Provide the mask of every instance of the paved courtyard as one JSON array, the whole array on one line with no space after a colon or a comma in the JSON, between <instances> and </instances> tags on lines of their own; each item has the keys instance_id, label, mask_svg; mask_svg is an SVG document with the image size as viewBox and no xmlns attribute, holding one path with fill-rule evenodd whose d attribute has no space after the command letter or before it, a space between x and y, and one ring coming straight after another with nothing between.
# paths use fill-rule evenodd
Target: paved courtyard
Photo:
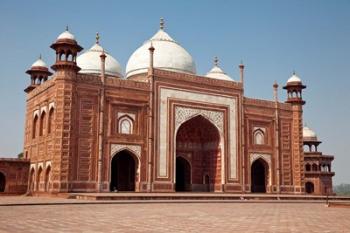
<instances>
[{"instance_id":1,"label":"paved courtyard","mask_svg":"<svg viewBox=\"0 0 350 233\"><path fill-rule=\"evenodd\" d=\"M53 205L0 206L0 232L203 232L302 232L350 232L350 208L328 208L320 203L194 203L169 203L103 204L85 204L81 203L75 204L69 204L73 201L68 201L64 204Z\"/></svg>"}]
</instances>

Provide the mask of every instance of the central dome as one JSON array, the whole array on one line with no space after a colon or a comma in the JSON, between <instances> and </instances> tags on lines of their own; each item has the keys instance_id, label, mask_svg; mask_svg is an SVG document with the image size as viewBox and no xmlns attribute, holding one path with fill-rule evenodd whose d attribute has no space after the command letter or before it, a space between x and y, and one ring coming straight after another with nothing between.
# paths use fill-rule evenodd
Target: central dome
<instances>
[{"instance_id":1,"label":"central dome","mask_svg":"<svg viewBox=\"0 0 350 233\"><path fill-rule=\"evenodd\" d=\"M155 48L154 55L154 67L156 68L183 73L196 74L196 67L191 55L180 45L169 36L163 29L163 25L161 23L161 28L152 38L147 41L132 54L128 61L126 68L126 77L129 77L138 74L147 72L149 65L149 49L151 45Z\"/></svg>"},{"instance_id":2,"label":"central dome","mask_svg":"<svg viewBox=\"0 0 350 233\"><path fill-rule=\"evenodd\" d=\"M80 73L93 74L100 74L101 72L101 60L100 56L102 53L102 51L104 51L106 56L105 65L105 71L106 75L122 78L122 69L118 61L105 51L104 50L97 41L91 48L84 53L77 57L77 65L82 69L78 72Z\"/></svg>"}]
</instances>

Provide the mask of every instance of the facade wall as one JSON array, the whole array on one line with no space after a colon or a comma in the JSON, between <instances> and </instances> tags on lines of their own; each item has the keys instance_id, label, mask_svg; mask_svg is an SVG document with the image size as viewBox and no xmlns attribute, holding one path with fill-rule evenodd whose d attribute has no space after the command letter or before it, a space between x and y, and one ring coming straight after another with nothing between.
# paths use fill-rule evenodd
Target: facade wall
<instances>
[{"instance_id":1,"label":"facade wall","mask_svg":"<svg viewBox=\"0 0 350 233\"><path fill-rule=\"evenodd\" d=\"M21 159L12 159L0 158L0 194L23 194L27 192L28 179L29 169L29 161Z\"/></svg>"},{"instance_id":2,"label":"facade wall","mask_svg":"<svg viewBox=\"0 0 350 233\"><path fill-rule=\"evenodd\" d=\"M139 75L136 79L126 80L107 78L104 88L105 102L103 112L103 133L101 141L99 135L101 119L100 104L102 85L99 76L78 74L72 70L62 70L57 72L53 78L31 91L27 97L24 152L26 158L30 160L29 183L29 190L36 192L110 192L111 161L121 150L127 150L135 161L135 191L174 192L176 181L176 157L182 156L189 161L192 168L191 179L195 188L205 184L207 173L211 191L240 193L252 191L252 164L257 160L265 161L266 193L303 193L306 180L304 173L304 157L302 147L302 106L293 106L292 104L246 98L243 94L242 83L218 80L186 74L154 69L153 82L144 82L150 77ZM214 144L207 137L205 141L193 138L186 140L202 124L193 122L193 128L177 139L178 130L193 118L200 116L217 130L219 137L217 148L212 150L207 149ZM319 183L330 184L331 179L322 178ZM99 144L102 144L102 157L99 161ZM208 150L193 150L197 144ZM217 164L209 172L207 164ZM53 116L49 118L50 110L53 110ZM46 118L41 120L42 114L46 114ZM200 154L209 154L202 158ZM99 191L99 179L102 187ZM34 137L34 123L36 136Z\"/></svg>"}]
</instances>

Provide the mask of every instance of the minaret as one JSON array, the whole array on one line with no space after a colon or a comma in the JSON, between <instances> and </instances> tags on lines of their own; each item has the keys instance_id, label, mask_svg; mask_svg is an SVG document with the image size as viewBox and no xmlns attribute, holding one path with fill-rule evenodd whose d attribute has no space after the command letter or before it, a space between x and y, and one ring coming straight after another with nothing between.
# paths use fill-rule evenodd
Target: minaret
<instances>
[{"instance_id":1,"label":"minaret","mask_svg":"<svg viewBox=\"0 0 350 233\"><path fill-rule=\"evenodd\" d=\"M280 120L278 96L278 87L279 87L276 81L275 81L273 85L273 92L275 108L275 119L274 121L275 135L274 139L275 137L274 149L276 165L276 189L277 193L280 193L280 147Z\"/></svg>"},{"instance_id":2,"label":"minaret","mask_svg":"<svg viewBox=\"0 0 350 233\"><path fill-rule=\"evenodd\" d=\"M47 78L53 74L49 71L49 70L45 62L42 60L41 55L40 55L38 60L32 64L31 68L25 72L30 75L31 79L31 83L30 84L24 91L27 93L31 92L34 88L38 86L49 79Z\"/></svg>"},{"instance_id":3,"label":"minaret","mask_svg":"<svg viewBox=\"0 0 350 233\"><path fill-rule=\"evenodd\" d=\"M292 126L292 150L293 172L293 184L295 188L294 191L296 193L304 193L304 166L303 137L303 110L302 106L306 103L302 98L302 90L306 88L302 83L301 79L293 71L293 75L289 79L286 86L282 87L287 90L287 100L286 102L291 104L293 113Z\"/></svg>"},{"instance_id":4,"label":"minaret","mask_svg":"<svg viewBox=\"0 0 350 233\"><path fill-rule=\"evenodd\" d=\"M240 64L239 63L240 77L240 81L242 84L243 86L244 80L244 69L245 67L242 60Z\"/></svg>"},{"instance_id":5,"label":"minaret","mask_svg":"<svg viewBox=\"0 0 350 233\"><path fill-rule=\"evenodd\" d=\"M77 42L73 34L69 32L67 27L65 31L58 36L56 40L50 47L56 51L56 60L52 68L55 72L54 82L55 82L55 109L55 130L52 160L52 174L53 192L68 192L74 188L74 182L76 179L73 174L73 170L76 165L77 149L76 151L77 141L76 119L77 103L76 81L79 69L76 62L77 54L83 49Z\"/></svg>"},{"instance_id":6,"label":"minaret","mask_svg":"<svg viewBox=\"0 0 350 233\"><path fill-rule=\"evenodd\" d=\"M152 41L149 48L149 54L150 56L148 72L149 90L149 105L147 111L148 118L148 122L147 126L148 136L147 140L148 140L147 146L148 150L148 159L147 186L146 191L151 193L152 189L152 171L153 153L155 150L155 144L154 137L155 133L154 124L154 115L153 111L154 107L154 75L153 71L154 67L154 53L155 49L153 46ZM164 23L162 26L162 17L161 19L161 30L164 25Z\"/></svg>"}]
</instances>

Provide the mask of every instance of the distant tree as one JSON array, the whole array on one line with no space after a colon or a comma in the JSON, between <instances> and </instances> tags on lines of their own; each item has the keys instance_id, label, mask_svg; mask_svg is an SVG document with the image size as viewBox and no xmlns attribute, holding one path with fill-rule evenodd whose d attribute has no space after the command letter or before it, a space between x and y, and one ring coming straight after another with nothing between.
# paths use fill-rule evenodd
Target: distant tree
<instances>
[{"instance_id":1,"label":"distant tree","mask_svg":"<svg viewBox=\"0 0 350 233\"><path fill-rule=\"evenodd\" d=\"M350 184L342 184L334 186L334 188L333 188L335 193L338 195L346 196L350 196Z\"/></svg>"},{"instance_id":2,"label":"distant tree","mask_svg":"<svg viewBox=\"0 0 350 233\"><path fill-rule=\"evenodd\" d=\"M22 159L23 157L23 152L22 152L18 154L17 157L17 158Z\"/></svg>"}]
</instances>

